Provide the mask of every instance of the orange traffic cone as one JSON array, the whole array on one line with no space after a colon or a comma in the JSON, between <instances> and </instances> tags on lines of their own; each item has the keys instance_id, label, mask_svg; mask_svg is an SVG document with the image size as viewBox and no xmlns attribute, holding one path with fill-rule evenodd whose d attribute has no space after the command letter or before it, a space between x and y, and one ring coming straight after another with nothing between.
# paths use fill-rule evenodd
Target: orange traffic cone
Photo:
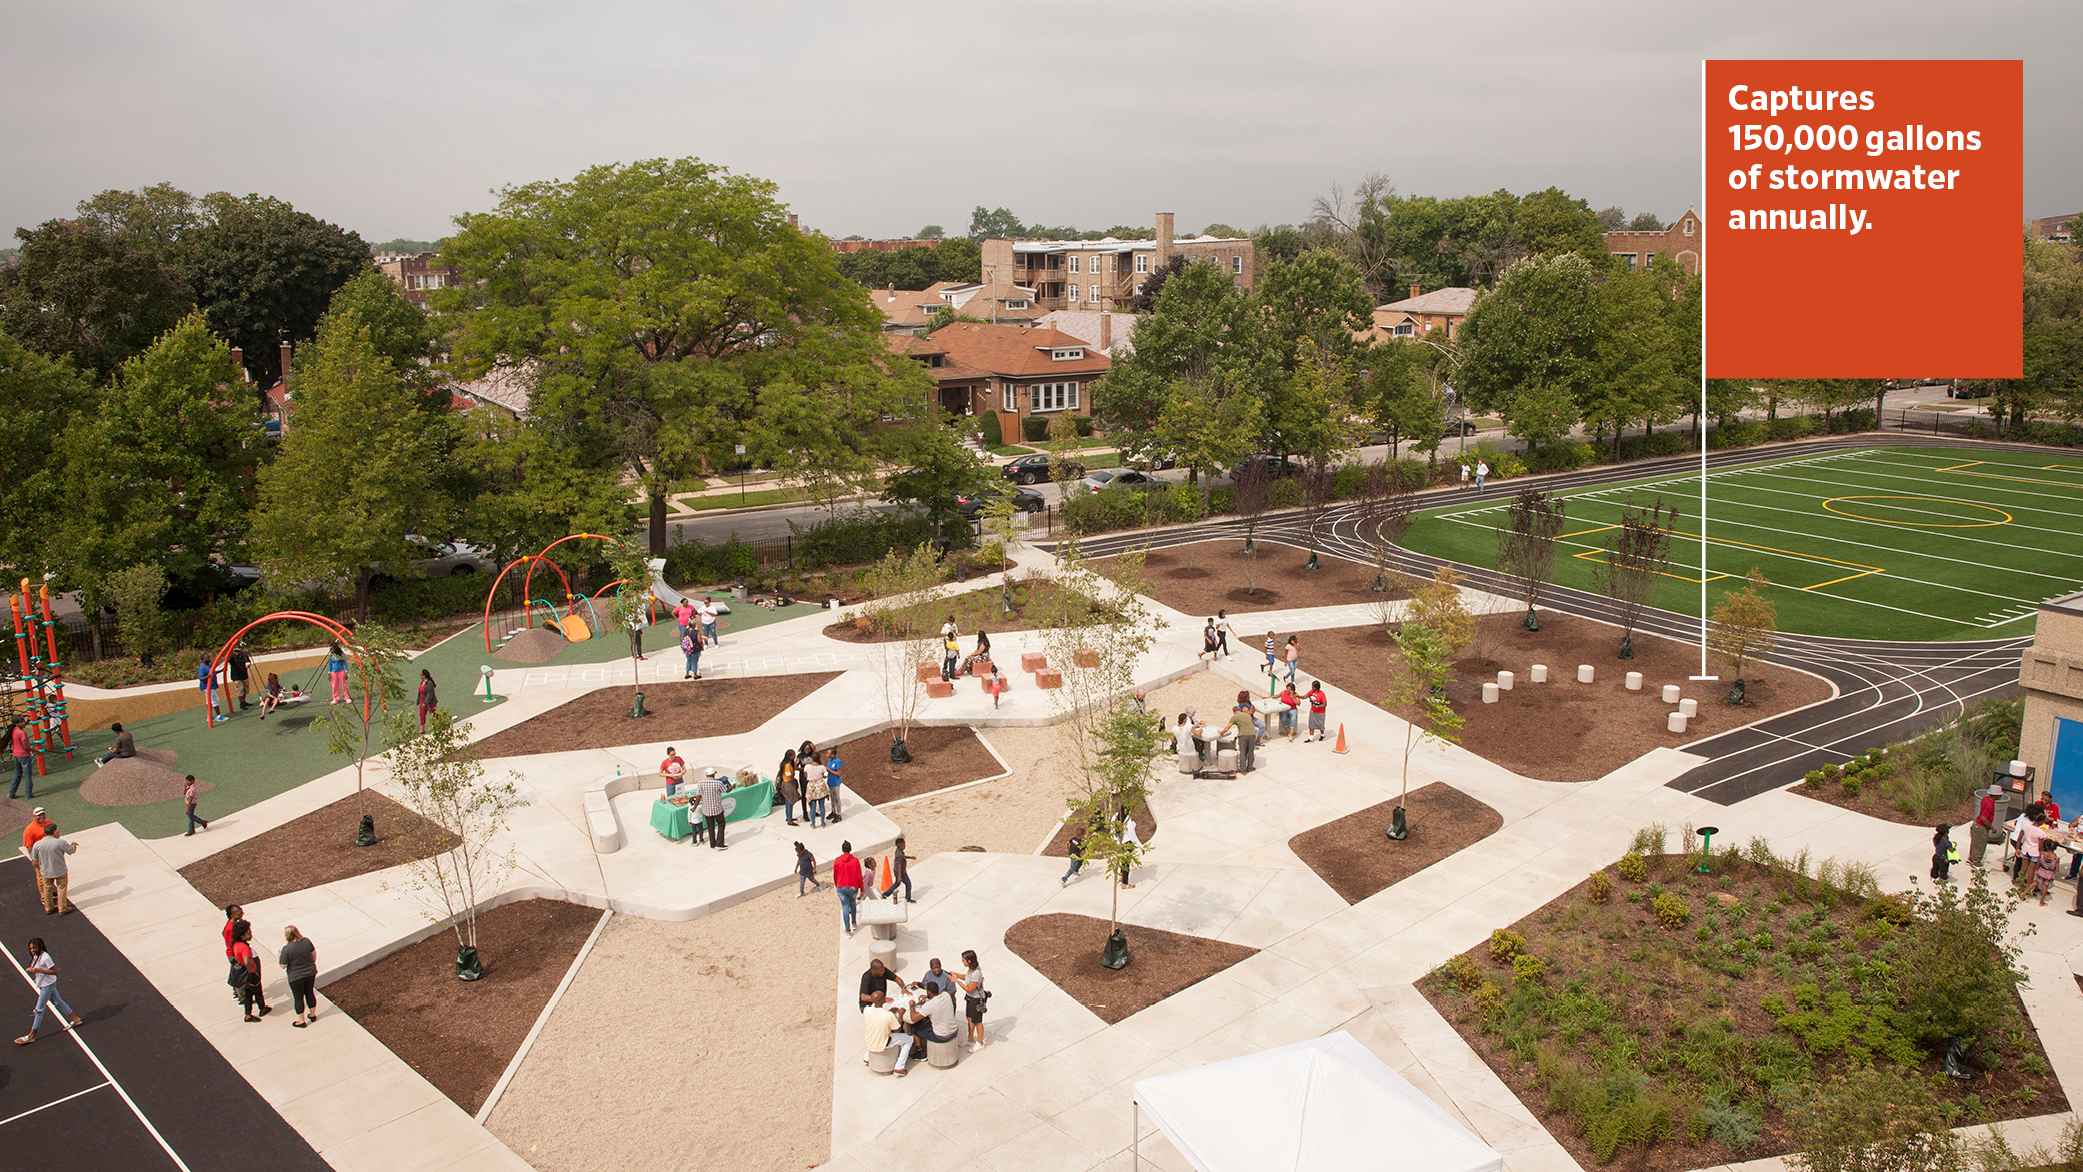
<instances>
[{"instance_id":1,"label":"orange traffic cone","mask_svg":"<svg viewBox=\"0 0 2083 1172\"><path fill-rule=\"evenodd\" d=\"M894 880L890 857L885 855L881 860L880 879L878 891L887 891L892 888Z\"/></svg>"},{"instance_id":2,"label":"orange traffic cone","mask_svg":"<svg viewBox=\"0 0 2083 1172\"><path fill-rule=\"evenodd\" d=\"M1343 725L1341 721L1337 738L1333 752L1343 754L1348 752Z\"/></svg>"}]
</instances>

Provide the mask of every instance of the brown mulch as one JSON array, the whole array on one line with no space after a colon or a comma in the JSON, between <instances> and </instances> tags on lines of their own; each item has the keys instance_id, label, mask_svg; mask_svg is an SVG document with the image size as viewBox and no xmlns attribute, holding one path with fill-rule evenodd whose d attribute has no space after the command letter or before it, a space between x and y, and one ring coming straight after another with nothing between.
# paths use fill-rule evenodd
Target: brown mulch
<instances>
[{"instance_id":1,"label":"brown mulch","mask_svg":"<svg viewBox=\"0 0 2083 1172\"><path fill-rule=\"evenodd\" d=\"M1100 964L1101 951L1109 936L1108 920L1072 914L1058 913L1029 917L1012 925L1005 933L1005 946L1111 1026L1255 954L1256 949L1221 941L1128 924L1121 925L1129 944L1130 961L1123 970L1109 970Z\"/></svg>"},{"instance_id":2,"label":"brown mulch","mask_svg":"<svg viewBox=\"0 0 2083 1172\"><path fill-rule=\"evenodd\" d=\"M167 750L140 748L134 758L111 760L97 769L80 785L79 794L86 802L105 807L132 807L178 800L184 795L185 777L176 766L178 754ZM209 781L198 781L198 794L215 788Z\"/></svg>"},{"instance_id":3,"label":"brown mulch","mask_svg":"<svg viewBox=\"0 0 2083 1172\"><path fill-rule=\"evenodd\" d=\"M1002 610L1002 590L994 587L938 599L923 605L927 620L921 625L927 635L934 635L945 616L953 615L961 632L965 656L973 647L975 633L980 630L993 634L1036 629L1040 624L1037 618L1059 587L1046 581L1026 581L1014 583L1014 606L1010 614ZM895 641L896 636L883 630L862 629L858 620L852 623L834 623L822 630L828 638L851 643L878 643ZM928 657L938 660L938 639Z\"/></svg>"},{"instance_id":4,"label":"brown mulch","mask_svg":"<svg viewBox=\"0 0 2083 1172\"><path fill-rule=\"evenodd\" d=\"M446 930L368 966L322 989L326 999L348 1014L465 1111L474 1114L484 1102L602 915L599 910L552 899L531 899L498 907L478 917L477 940L485 975L475 983L455 978L456 935ZM327 1028L322 1014L314 1030Z\"/></svg>"},{"instance_id":5,"label":"brown mulch","mask_svg":"<svg viewBox=\"0 0 2083 1172\"><path fill-rule=\"evenodd\" d=\"M1387 592L1373 591L1375 568L1322 553L1317 571L1304 571L1308 550L1257 539L1256 592L1249 590L1249 566L1240 537L1149 551L1144 564L1152 595L1164 605L1197 616L1210 617L1220 608L1241 613L1264 610L1371 603L1410 597L1407 586L1390 572ZM1263 631L1239 631L1236 636L1263 639ZM1118 558L1096 559L1095 566L1112 567Z\"/></svg>"},{"instance_id":6,"label":"brown mulch","mask_svg":"<svg viewBox=\"0 0 2083 1172\"><path fill-rule=\"evenodd\" d=\"M1887 798L1883 785L1862 784L1857 797L1847 796L1839 782L1831 781L1812 788L1803 781L1786 788L1788 792L1880 819L1902 824L1930 828L1941 822L1956 827L1971 822L1979 812L1981 789L1953 804L1932 808L1925 817L1903 811Z\"/></svg>"},{"instance_id":7,"label":"brown mulch","mask_svg":"<svg viewBox=\"0 0 2083 1172\"><path fill-rule=\"evenodd\" d=\"M337 801L179 869L181 874L214 905L246 904L407 863L450 849L459 840L444 828L431 825L409 809L378 792L366 791ZM353 845L363 811L373 815L377 844L364 848Z\"/></svg>"},{"instance_id":8,"label":"brown mulch","mask_svg":"<svg viewBox=\"0 0 2083 1172\"><path fill-rule=\"evenodd\" d=\"M1590 904L1585 881L1510 926L1524 937L1524 950L1544 963L1543 983L1551 989L1572 989L1581 977L1586 996L1614 1001L1619 1028L1682 1045L1685 1029L1724 1019L1746 1049L1768 1035L1802 1046L1761 1004L1771 994L1793 1003L1790 984L1775 972L1774 957L1759 957L1740 976L1715 970L1713 918L1730 913L1716 897L1727 893L1748 909L1741 932L1768 929L1783 951L1805 935L1788 930L1788 917L1813 910L1836 924L1839 934L1826 946L1830 956L1865 953L1877 945L1862 935L1868 924L1859 904L1811 905L1793 895L1783 872L1761 882L1752 866L1718 861L1710 895L1706 877L1690 877L1678 866L1680 855L1650 856L1649 880L1665 883L1692 909L1686 928L1673 932L1660 928L1645 887L1620 878L1612 865L1602 869L1612 889L1607 904ZM1449 979L1443 967L1419 980L1417 988L1582 1168L1615 1167L1634 1172L1673 1172L1741 1163L1790 1152L1798 1146L1793 1126L1765 1088L1744 1085L1741 1098L1762 1110L1762 1134L1756 1146L1737 1154L1711 1138L1690 1142L1684 1130L1651 1146L1623 1145L1608 1165L1598 1163L1577 1116L1557 1108L1533 1061L1523 1059L1499 1033L1486 1033L1471 996ZM2023 1047L2005 1044L2002 1064L1965 1083L1939 1077L1939 1051L1925 1051L1919 1068L1942 1097L1958 1105L1967 1094L1979 1096L1984 1112L1958 1120L1963 1125L2065 1113L2069 1104L2024 1004L2013 992ZM1578 1034L1549 1034L1539 1044L1596 1067L1606 1039L1595 1027ZM1509 989L1515 979L1508 967L1491 959L1488 940L1465 952L1484 979ZM1651 1091L1684 1087L1680 1061L1658 1069ZM1846 1059L1835 1055L1815 1060L1815 1081L1842 1068ZM1797 980L1826 965L1813 953L1794 965ZM2043 1060L2040 1073L2027 1072L2019 1058L2027 1052ZM1783 909L1769 919L1756 913L1761 905Z\"/></svg>"},{"instance_id":9,"label":"brown mulch","mask_svg":"<svg viewBox=\"0 0 2083 1172\"><path fill-rule=\"evenodd\" d=\"M1502 816L1491 807L1446 784L1434 782L1411 792L1405 807L1409 836L1399 843L1385 837L1398 801L1391 799L1295 835L1288 843L1297 856L1349 904L1354 904L1497 832L1502 827Z\"/></svg>"},{"instance_id":10,"label":"brown mulch","mask_svg":"<svg viewBox=\"0 0 2083 1172\"><path fill-rule=\"evenodd\" d=\"M1506 628L1491 659L1473 650L1456 663L1447 698L1465 721L1458 739L1467 750L1529 778L1563 782L1593 781L1656 747L1676 747L1829 698L1830 686L1821 679L1773 664L1747 671L1748 701L1733 711L1723 700L1728 684L1689 682L1699 665L1698 648L1637 632L1631 662L1616 659L1619 637L1616 628L1573 616L1541 611L1539 632L1526 632L1514 614L1485 616L1484 647L1498 625ZM1302 632L1299 680L1320 679L1377 702L1385 695L1397 648L1385 630L1368 625ZM1683 695L1701 701L1684 734L1668 732L1661 686L1679 684ZM1497 670L1513 670L1516 686L1493 704L1481 703L1482 683L1495 681ZM1548 683L1532 684L1528 668L1537 661L1549 667ZM1630 670L1644 673L1643 690L1627 692L1623 679ZM1595 683L1586 686L1575 681L1578 664L1595 666ZM1334 727L1339 717L1334 705L1328 716Z\"/></svg>"},{"instance_id":11,"label":"brown mulch","mask_svg":"<svg viewBox=\"0 0 2083 1172\"><path fill-rule=\"evenodd\" d=\"M646 719L630 721L631 689L623 686L595 689L478 742L475 749L482 758L507 757L583 749L606 748L642 742L689 740L750 732L839 676L839 671L654 683L644 686Z\"/></svg>"},{"instance_id":12,"label":"brown mulch","mask_svg":"<svg viewBox=\"0 0 2083 1172\"><path fill-rule=\"evenodd\" d=\"M1054 836L1041 852L1045 856L1069 858L1069 840L1074 829L1083 829L1066 820L1057 830ZM1144 804L1135 811L1135 817L1138 840L1146 845L1150 845L1159 825L1148 805Z\"/></svg>"},{"instance_id":13,"label":"brown mulch","mask_svg":"<svg viewBox=\"0 0 2083 1172\"><path fill-rule=\"evenodd\" d=\"M561 633L542 627L530 627L517 632L492 655L505 661L526 664L538 664L546 662L571 644Z\"/></svg>"},{"instance_id":14,"label":"brown mulch","mask_svg":"<svg viewBox=\"0 0 2083 1172\"><path fill-rule=\"evenodd\" d=\"M843 764L845 794L875 804L915 796L997 775L1006 770L968 727L914 726L905 740L912 762L895 766L888 759L892 733L887 730L838 745ZM778 761L781 748L774 752Z\"/></svg>"}]
</instances>

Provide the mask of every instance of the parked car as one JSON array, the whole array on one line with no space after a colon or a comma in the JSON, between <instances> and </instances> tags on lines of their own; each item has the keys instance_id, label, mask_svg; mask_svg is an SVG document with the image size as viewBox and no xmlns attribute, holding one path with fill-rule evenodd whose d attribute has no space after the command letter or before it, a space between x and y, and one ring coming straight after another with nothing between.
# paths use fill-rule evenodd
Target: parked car
<instances>
[{"instance_id":1,"label":"parked car","mask_svg":"<svg viewBox=\"0 0 2083 1172\"><path fill-rule=\"evenodd\" d=\"M1042 511L1047 505L1040 493L1030 488L1001 484L986 485L977 494L959 495L955 498L957 509L967 518L974 520L997 499L1009 497L1017 509L1030 514Z\"/></svg>"},{"instance_id":2,"label":"parked car","mask_svg":"<svg viewBox=\"0 0 2083 1172\"><path fill-rule=\"evenodd\" d=\"M455 541L439 541L409 533L405 540L429 550L429 556L415 560L409 564L419 574L426 577L464 576L476 573L496 573L499 567L497 562L484 552L466 543Z\"/></svg>"},{"instance_id":3,"label":"parked car","mask_svg":"<svg viewBox=\"0 0 2083 1172\"><path fill-rule=\"evenodd\" d=\"M1169 483L1134 469L1100 469L1082 478L1077 484L1095 493L1110 488L1119 488L1131 491L1141 492L1169 488Z\"/></svg>"},{"instance_id":4,"label":"parked car","mask_svg":"<svg viewBox=\"0 0 2083 1172\"><path fill-rule=\"evenodd\" d=\"M1443 432L1448 436L1458 435L1465 436L1477 434L1479 427L1470 419L1448 415L1443 418L1442 423Z\"/></svg>"},{"instance_id":5,"label":"parked car","mask_svg":"<svg viewBox=\"0 0 2083 1172\"><path fill-rule=\"evenodd\" d=\"M1261 454L1249 457L1239 462L1231 471L1232 481L1239 477L1248 465L1255 463L1262 465L1271 479L1280 479L1300 475L1303 470L1302 465L1283 456Z\"/></svg>"},{"instance_id":6,"label":"parked car","mask_svg":"<svg viewBox=\"0 0 2083 1172\"><path fill-rule=\"evenodd\" d=\"M1143 471L1162 471L1178 467L1178 459L1177 454L1168 452L1151 456L1147 459L1133 461L1130 466Z\"/></svg>"},{"instance_id":7,"label":"parked car","mask_svg":"<svg viewBox=\"0 0 2083 1172\"><path fill-rule=\"evenodd\" d=\"M1083 464L1074 460L1063 460L1061 477L1052 466L1052 456L1047 453L1037 453L1017 458L1001 467L1001 477L1017 484L1028 485L1055 479L1076 479L1084 476L1086 471Z\"/></svg>"}]
</instances>

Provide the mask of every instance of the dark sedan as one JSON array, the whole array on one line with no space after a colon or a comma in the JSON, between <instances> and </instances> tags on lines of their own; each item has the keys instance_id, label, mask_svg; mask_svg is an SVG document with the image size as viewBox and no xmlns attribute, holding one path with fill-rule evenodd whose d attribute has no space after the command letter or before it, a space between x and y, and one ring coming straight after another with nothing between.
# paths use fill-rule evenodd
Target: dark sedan
<instances>
[{"instance_id":1,"label":"dark sedan","mask_svg":"<svg viewBox=\"0 0 2083 1172\"><path fill-rule=\"evenodd\" d=\"M1283 456L1261 454L1249 457L1237 464L1231 471L1231 479L1235 479L1243 473L1247 466L1255 463L1263 467L1267 476L1272 479L1288 478L1300 475L1303 470L1302 465Z\"/></svg>"},{"instance_id":2,"label":"dark sedan","mask_svg":"<svg viewBox=\"0 0 2083 1172\"><path fill-rule=\"evenodd\" d=\"M1001 470L1001 477L1017 484L1028 485L1056 479L1078 479L1085 475L1085 466L1074 460L1062 461L1058 467L1052 467L1052 456L1047 453L1037 453L1018 458L1004 465Z\"/></svg>"},{"instance_id":3,"label":"dark sedan","mask_svg":"<svg viewBox=\"0 0 2083 1172\"><path fill-rule=\"evenodd\" d=\"M1009 497L1017 510L1031 514L1041 512L1045 507L1046 502L1040 493L1030 488L1004 485L990 485L975 494L958 495L955 499L956 507L965 517L973 520L998 499Z\"/></svg>"}]
</instances>

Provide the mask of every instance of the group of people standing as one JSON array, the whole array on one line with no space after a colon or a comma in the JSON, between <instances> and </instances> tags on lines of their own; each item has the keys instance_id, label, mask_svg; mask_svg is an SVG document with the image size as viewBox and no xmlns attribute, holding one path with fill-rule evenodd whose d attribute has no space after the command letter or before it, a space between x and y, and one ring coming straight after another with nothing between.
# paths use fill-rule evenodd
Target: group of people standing
<instances>
[{"instance_id":1,"label":"group of people standing","mask_svg":"<svg viewBox=\"0 0 2083 1172\"><path fill-rule=\"evenodd\" d=\"M706 597L698 603L684 596L673 612L679 633L678 644L684 659L683 679L700 679L699 662L703 648L717 645L717 621L720 613L714 601Z\"/></svg>"},{"instance_id":2,"label":"group of people standing","mask_svg":"<svg viewBox=\"0 0 2083 1172\"><path fill-rule=\"evenodd\" d=\"M230 972L227 982L244 1011L243 1021L254 1024L273 1011L265 999L261 959L253 939L253 928L240 905L226 906L222 933ZM317 998L315 990L317 971L315 944L293 924L284 929L285 942L277 957L292 995L295 1028L304 1028L316 1020Z\"/></svg>"}]
</instances>

